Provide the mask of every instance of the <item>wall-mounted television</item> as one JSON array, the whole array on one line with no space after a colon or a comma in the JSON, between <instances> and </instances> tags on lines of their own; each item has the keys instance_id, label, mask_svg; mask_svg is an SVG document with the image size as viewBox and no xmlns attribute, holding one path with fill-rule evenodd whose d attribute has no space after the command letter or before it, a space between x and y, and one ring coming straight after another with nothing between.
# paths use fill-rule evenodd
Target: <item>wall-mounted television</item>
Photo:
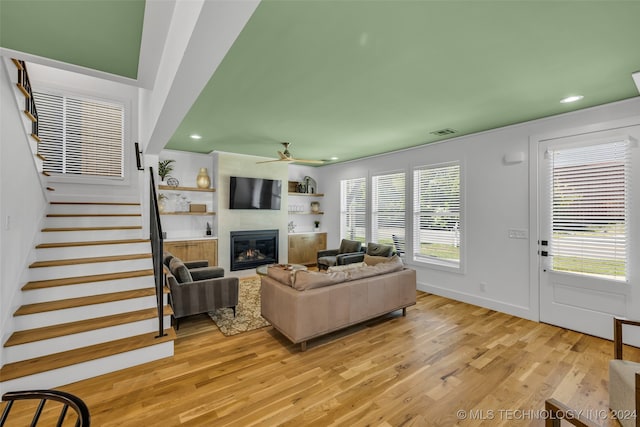
<instances>
[{"instance_id":1,"label":"wall-mounted television","mask_svg":"<svg viewBox=\"0 0 640 427\"><path fill-rule=\"evenodd\" d=\"M230 176L230 190L229 209L259 209L280 210L281 206L281 192L282 184L281 180L274 180L270 179Z\"/></svg>"}]
</instances>

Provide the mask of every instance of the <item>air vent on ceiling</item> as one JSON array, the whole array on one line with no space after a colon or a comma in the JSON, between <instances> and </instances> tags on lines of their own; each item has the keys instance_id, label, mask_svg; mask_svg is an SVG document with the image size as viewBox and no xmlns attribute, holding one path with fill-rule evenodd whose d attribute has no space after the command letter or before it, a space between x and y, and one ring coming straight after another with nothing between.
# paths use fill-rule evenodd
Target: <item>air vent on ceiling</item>
<instances>
[{"instance_id":1,"label":"air vent on ceiling","mask_svg":"<svg viewBox=\"0 0 640 427\"><path fill-rule=\"evenodd\" d=\"M437 131L431 132L430 133L437 136L443 136L453 134L457 132L456 130L450 128L446 128Z\"/></svg>"}]
</instances>

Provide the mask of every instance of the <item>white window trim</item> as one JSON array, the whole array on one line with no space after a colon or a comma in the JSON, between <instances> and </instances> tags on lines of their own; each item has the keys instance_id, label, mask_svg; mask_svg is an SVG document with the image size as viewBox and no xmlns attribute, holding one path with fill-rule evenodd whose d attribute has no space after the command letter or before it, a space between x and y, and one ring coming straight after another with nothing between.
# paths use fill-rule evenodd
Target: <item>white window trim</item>
<instances>
[{"instance_id":1,"label":"white window trim","mask_svg":"<svg viewBox=\"0 0 640 427\"><path fill-rule=\"evenodd\" d=\"M466 165L464 159L450 161L424 165L414 166L411 171L410 176L410 183L406 183L410 188L410 211L407 212L410 216L406 233L411 236L411 245L409 245L409 240L407 240L407 259L406 264L424 268L429 268L453 273L462 274L466 274L466 247L467 243L466 222ZM413 202L415 199L414 187L415 189L415 171L449 166L458 165L460 169L460 207L459 220L460 226L459 230L460 240L460 244L459 249L460 259L457 265L435 258L424 257L417 259L413 249L415 209Z\"/></svg>"}]
</instances>

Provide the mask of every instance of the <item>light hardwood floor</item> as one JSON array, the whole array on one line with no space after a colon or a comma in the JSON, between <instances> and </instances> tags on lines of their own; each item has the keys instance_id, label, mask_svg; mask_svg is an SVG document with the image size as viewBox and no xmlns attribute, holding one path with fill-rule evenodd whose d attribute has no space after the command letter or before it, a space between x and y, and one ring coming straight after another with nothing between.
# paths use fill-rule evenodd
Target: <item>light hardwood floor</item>
<instances>
[{"instance_id":1,"label":"light hardwood floor","mask_svg":"<svg viewBox=\"0 0 640 427\"><path fill-rule=\"evenodd\" d=\"M608 418L608 362L613 352L613 344L609 341L419 292L417 305L409 308L405 318L398 313L310 342L308 351L302 352L270 327L232 337L224 337L206 314L182 320L173 357L60 388L82 397L90 408L93 426L277 426L450 426L454 425L487 426L544 425L534 412L543 410L545 398L554 397L578 410L590 411L591 418L606 426L618 425ZM625 348L626 356L640 361L640 349ZM458 411L468 418L461 421ZM23 408L16 406L18 415Z\"/></svg>"}]
</instances>

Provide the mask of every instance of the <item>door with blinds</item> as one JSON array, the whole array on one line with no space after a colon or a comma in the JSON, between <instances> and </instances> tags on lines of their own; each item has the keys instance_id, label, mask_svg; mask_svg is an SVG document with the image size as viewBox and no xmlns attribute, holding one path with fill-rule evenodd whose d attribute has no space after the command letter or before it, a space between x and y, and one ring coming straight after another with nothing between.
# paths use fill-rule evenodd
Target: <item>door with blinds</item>
<instances>
[{"instance_id":1,"label":"door with blinds","mask_svg":"<svg viewBox=\"0 0 640 427\"><path fill-rule=\"evenodd\" d=\"M540 275L540 321L605 338L612 339L612 316L628 316L633 294L630 282L631 238L632 211L631 198L634 184L631 179L632 151L636 140L640 139L640 128L636 126L543 141L539 145L539 210L540 238L538 242Z\"/></svg>"}]
</instances>

